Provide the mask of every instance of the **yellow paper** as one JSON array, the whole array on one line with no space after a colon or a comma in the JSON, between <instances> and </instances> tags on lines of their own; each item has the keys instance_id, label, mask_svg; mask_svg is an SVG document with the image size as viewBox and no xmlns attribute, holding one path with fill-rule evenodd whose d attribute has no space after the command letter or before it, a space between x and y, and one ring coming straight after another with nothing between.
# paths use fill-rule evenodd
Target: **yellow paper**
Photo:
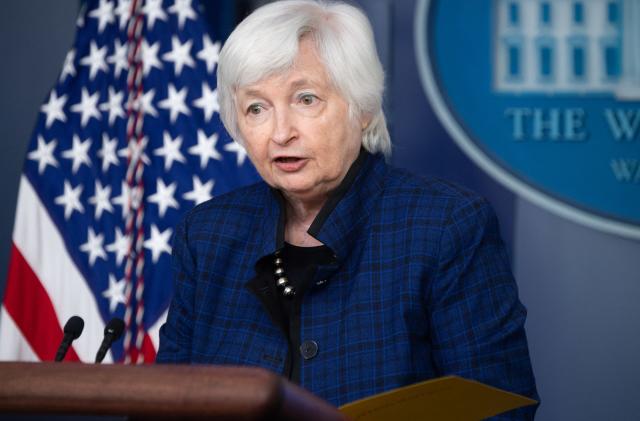
<instances>
[{"instance_id":1,"label":"yellow paper","mask_svg":"<svg viewBox=\"0 0 640 421\"><path fill-rule=\"evenodd\" d=\"M480 420L517 408L538 403L534 400L514 393L508 392L474 381L465 379L455 376L449 376L418 383L379 394L341 406L340 411L354 421L417 421L421 420L454 421L465 421Z\"/></svg>"}]
</instances>

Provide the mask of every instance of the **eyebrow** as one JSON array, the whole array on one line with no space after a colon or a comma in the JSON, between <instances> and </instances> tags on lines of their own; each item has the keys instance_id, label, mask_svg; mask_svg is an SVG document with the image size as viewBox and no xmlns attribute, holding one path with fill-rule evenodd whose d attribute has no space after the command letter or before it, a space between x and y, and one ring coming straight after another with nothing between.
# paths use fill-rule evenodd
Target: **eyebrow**
<instances>
[{"instance_id":1,"label":"eyebrow","mask_svg":"<svg viewBox=\"0 0 640 421\"><path fill-rule=\"evenodd\" d=\"M315 86L319 85L308 79L299 79L292 82L291 85L292 88L297 89L303 86L311 85Z\"/></svg>"},{"instance_id":2,"label":"eyebrow","mask_svg":"<svg viewBox=\"0 0 640 421\"><path fill-rule=\"evenodd\" d=\"M242 95L248 97L257 97L261 96L261 91L260 91L256 89L250 89L245 91L243 89Z\"/></svg>"},{"instance_id":3,"label":"eyebrow","mask_svg":"<svg viewBox=\"0 0 640 421\"><path fill-rule=\"evenodd\" d=\"M304 86L319 86L319 84L314 82L309 79L304 78L298 79L290 83L289 88L292 88L293 90L298 89ZM242 95L246 97L260 97L263 95L262 90L249 88L250 89L243 90Z\"/></svg>"}]
</instances>

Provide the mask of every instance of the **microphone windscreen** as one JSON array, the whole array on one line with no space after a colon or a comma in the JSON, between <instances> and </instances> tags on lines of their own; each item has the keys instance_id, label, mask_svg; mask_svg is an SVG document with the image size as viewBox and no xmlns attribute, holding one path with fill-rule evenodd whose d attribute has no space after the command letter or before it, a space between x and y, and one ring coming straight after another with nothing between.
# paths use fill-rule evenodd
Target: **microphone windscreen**
<instances>
[{"instance_id":1,"label":"microphone windscreen","mask_svg":"<svg viewBox=\"0 0 640 421\"><path fill-rule=\"evenodd\" d=\"M83 330L84 326L84 322L82 318L74 315L67 322L64 327L63 332L65 334L71 334L74 340L78 338L81 334Z\"/></svg>"},{"instance_id":2,"label":"microphone windscreen","mask_svg":"<svg viewBox=\"0 0 640 421\"><path fill-rule=\"evenodd\" d=\"M125 327L125 324L123 320L119 318L112 318L108 323L105 328L104 333L105 335L110 334L114 338L111 340L115 341L119 339L123 332Z\"/></svg>"}]
</instances>

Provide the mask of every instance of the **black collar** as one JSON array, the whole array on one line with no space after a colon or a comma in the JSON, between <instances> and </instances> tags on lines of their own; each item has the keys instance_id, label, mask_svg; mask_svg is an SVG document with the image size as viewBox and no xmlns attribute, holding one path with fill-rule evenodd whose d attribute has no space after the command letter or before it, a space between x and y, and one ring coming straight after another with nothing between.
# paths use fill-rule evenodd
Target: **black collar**
<instances>
[{"instance_id":1,"label":"black collar","mask_svg":"<svg viewBox=\"0 0 640 421\"><path fill-rule=\"evenodd\" d=\"M349 169L339 186L333 191L309 228L308 233L331 249L338 258L344 258L352 247L357 237L356 232L361 229L369 214L374 207L383 186L387 167L383 156L379 154L373 155L363 149ZM285 211L285 202L281 193L275 189L270 189L271 193L267 195L262 218L256 225L256 235L255 239L258 253L257 259L272 254L283 247L284 243Z\"/></svg>"}]
</instances>

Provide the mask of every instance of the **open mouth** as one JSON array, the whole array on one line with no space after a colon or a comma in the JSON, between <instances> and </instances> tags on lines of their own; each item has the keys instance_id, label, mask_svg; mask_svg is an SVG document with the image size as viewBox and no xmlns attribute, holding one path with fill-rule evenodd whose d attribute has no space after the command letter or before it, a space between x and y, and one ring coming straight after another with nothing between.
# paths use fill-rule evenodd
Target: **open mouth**
<instances>
[{"instance_id":1,"label":"open mouth","mask_svg":"<svg viewBox=\"0 0 640 421\"><path fill-rule=\"evenodd\" d=\"M303 158L295 157L280 157L275 159L275 161L279 163L294 163L299 161Z\"/></svg>"},{"instance_id":2,"label":"open mouth","mask_svg":"<svg viewBox=\"0 0 640 421\"><path fill-rule=\"evenodd\" d=\"M301 157L297 157L287 156L285 157L278 157L274 159L274 163L277 168L281 171L288 172L296 172L300 170L306 166L308 159Z\"/></svg>"}]
</instances>

